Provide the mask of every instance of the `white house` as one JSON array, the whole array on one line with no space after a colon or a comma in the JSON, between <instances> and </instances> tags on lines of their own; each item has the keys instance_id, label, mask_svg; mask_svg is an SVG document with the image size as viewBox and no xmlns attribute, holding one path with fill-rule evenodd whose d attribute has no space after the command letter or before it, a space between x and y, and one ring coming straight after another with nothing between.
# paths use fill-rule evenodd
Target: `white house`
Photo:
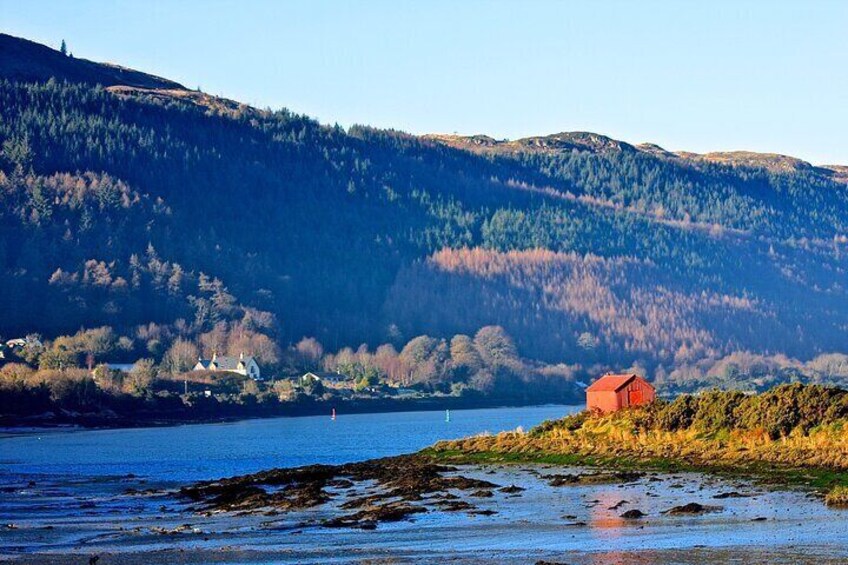
<instances>
[{"instance_id":1,"label":"white house","mask_svg":"<svg viewBox=\"0 0 848 565\"><path fill-rule=\"evenodd\" d=\"M17 348L21 349L32 346L41 346L40 340L33 336L28 336L25 338L17 338L9 340L4 343L0 342L0 359L5 359L7 350L9 352L13 351Z\"/></svg>"},{"instance_id":2,"label":"white house","mask_svg":"<svg viewBox=\"0 0 848 565\"><path fill-rule=\"evenodd\" d=\"M95 382L99 382L99 375L104 374L97 370L101 367L105 367L107 371L116 371L124 375L129 375L135 366L135 364L107 363L103 363L90 370L90 375Z\"/></svg>"},{"instance_id":3,"label":"white house","mask_svg":"<svg viewBox=\"0 0 848 565\"><path fill-rule=\"evenodd\" d=\"M199 359L193 370L198 371L231 372L251 377L255 380L261 380L260 369L253 356L245 356L242 352L239 357L219 356L215 352L211 359Z\"/></svg>"},{"instance_id":4,"label":"white house","mask_svg":"<svg viewBox=\"0 0 848 565\"><path fill-rule=\"evenodd\" d=\"M326 387L337 389L352 388L354 382L345 375L339 373L325 372L306 372L301 378L301 384L305 385L311 382L320 382Z\"/></svg>"}]
</instances>

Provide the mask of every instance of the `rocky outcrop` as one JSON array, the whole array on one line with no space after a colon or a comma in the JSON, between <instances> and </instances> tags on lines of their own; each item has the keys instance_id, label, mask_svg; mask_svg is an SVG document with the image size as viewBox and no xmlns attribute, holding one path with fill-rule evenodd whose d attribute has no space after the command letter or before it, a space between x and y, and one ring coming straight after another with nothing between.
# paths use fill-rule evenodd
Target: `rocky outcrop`
<instances>
[{"instance_id":1,"label":"rocky outcrop","mask_svg":"<svg viewBox=\"0 0 848 565\"><path fill-rule=\"evenodd\" d=\"M340 465L314 465L296 468L280 469L214 481L205 481L180 489L177 495L198 504L196 510L207 513L219 512L262 513L299 510L321 506L335 499L343 498L338 507L344 511L354 511L321 522L325 527L357 527L369 529L381 522L402 520L413 514L429 511L423 504L410 504L414 502L424 503L443 511L465 511L478 515L489 515L495 512L479 508L458 498L451 490L467 491L476 498L492 498L498 485L488 481L459 475L456 468L435 463L423 456L404 456Z\"/></svg>"}]
</instances>

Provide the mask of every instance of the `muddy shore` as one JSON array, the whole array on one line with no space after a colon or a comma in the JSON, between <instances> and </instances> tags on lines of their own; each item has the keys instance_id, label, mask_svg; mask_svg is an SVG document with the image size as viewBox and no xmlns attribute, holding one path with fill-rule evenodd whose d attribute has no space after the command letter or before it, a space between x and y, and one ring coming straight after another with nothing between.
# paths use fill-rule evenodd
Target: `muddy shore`
<instances>
[{"instance_id":1,"label":"muddy shore","mask_svg":"<svg viewBox=\"0 0 848 565\"><path fill-rule=\"evenodd\" d=\"M187 563L427 563L449 560L453 563L633 564L743 562L844 564L848 558L848 544L841 533L848 530L848 511L829 509L807 491L778 489L748 480L722 478L693 473L667 473L540 465L450 465L419 454L338 465L316 465L279 469L193 484L152 484L139 477L119 477L102 485L55 483L22 484L0 495L0 515L15 528L4 530L0 559L29 564L80 563L97 556L97 565ZM40 502L37 509L21 503L18 513L5 511L25 495Z\"/></svg>"}]
</instances>

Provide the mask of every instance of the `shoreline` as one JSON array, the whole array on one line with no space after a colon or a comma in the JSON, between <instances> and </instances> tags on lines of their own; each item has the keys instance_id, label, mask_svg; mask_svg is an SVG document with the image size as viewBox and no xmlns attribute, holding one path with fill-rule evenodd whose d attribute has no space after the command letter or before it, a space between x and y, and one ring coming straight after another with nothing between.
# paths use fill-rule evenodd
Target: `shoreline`
<instances>
[{"instance_id":1,"label":"shoreline","mask_svg":"<svg viewBox=\"0 0 848 565\"><path fill-rule=\"evenodd\" d=\"M372 562L422 563L446 560L459 564L504 563L639 565L649 562L702 564L756 559L773 563L842 563L848 556L843 534L848 525L848 510L826 506L813 485L792 480L812 477L819 470L813 467L762 476L766 463L722 469L717 465L693 467L695 460L637 457L632 452L603 452L602 439L594 435L594 453L568 453L563 444L560 453L544 452L520 444L521 438L539 439L538 427L528 434L512 432L441 442L417 452L339 464L310 463L288 466L263 466L260 471L223 474L223 478L160 480L141 475L116 475L105 481L78 481L46 476L29 483L17 478L5 522L12 525L4 558L23 563L74 563L98 555L100 565L186 563L349 563ZM623 438L607 434L608 441L629 445ZM466 453L448 449L466 441ZM615 552L610 552L610 535L616 539Z\"/></svg>"},{"instance_id":2,"label":"shoreline","mask_svg":"<svg viewBox=\"0 0 848 565\"><path fill-rule=\"evenodd\" d=\"M29 563L63 563L98 554L101 563L236 563L377 562L422 563L448 559L457 564L502 563L641 565L648 562L693 563L758 560L774 563L843 563L848 555L843 533L848 527L848 510L824 494L848 484L847 448L841 420L828 420L813 411L809 430L793 425L791 433L771 436L756 429L696 425L660 427L671 405L658 405L601 416L583 412L541 423L528 430L475 435L462 434L403 455L369 458L348 463L321 463L311 455L306 463L291 465L262 464L257 471L218 473L202 479L176 479L170 470L163 483L146 476L116 475L104 482L72 481L46 475L29 483L19 477L5 523L10 524L8 546L21 548L6 557ZM369 428L360 440L370 443L379 432L394 446L398 439L375 419L350 419ZM712 413L708 398L692 411L692 417ZM326 417L303 423L335 428ZM410 429L416 418L397 418ZM350 435L333 436L348 443ZM477 422L472 416L456 422Z\"/></svg>"},{"instance_id":3,"label":"shoreline","mask_svg":"<svg viewBox=\"0 0 848 565\"><path fill-rule=\"evenodd\" d=\"M528 452L512 452L495 450L467 451L445 448L439 444L454 444L449 440L425 449L419 453L441 464L478 466L493 465L518 466L552 466L566 468L587 468L613 472L678 473L694 473L725 480L740 479L749 480L763 486L807 492L824 503L828 485L848 483L848 472L820 467L795 467L760 461L751 461L748 465L709 464L671 458L643 458L633 455L627 456L595 455L578 453Z\"/></svg>"},{"instance_id":4,"label":"shoreline","mask_svg":"<svg viewBox=\"0 0 848 565\"><path fill-rule=\"evenodd\" d=\"M523 408L547 406L577 406L583 403L564 398L562 402L529 402L500 398L467 398L446 396L441 397L406 399L374 399L330 401L313 401L294 404L283 409L232 415L194 417L183 414L170 416L159 414L128 416L105 415L97 413L60 415L51 417L46 415L21 418L0 415L0 436L55 430L123 429L164 427L235 422L262 419L289 418L330 415L334 408L339 416L347 414L379 414L401 412L432 412L446 410L464 410L510 408Z\"/></svg>"},{"instance_id":5,"label":"shoreline","mask_svg":"<svg viewBox=\"0 0 848 565\"><path fill-rule=\"evenodd\" d=\"M848 522L848 512L830 510L800 490L758 485L753 481L691 473L631 473L552 465L477 464L455 467L415 454L340 465L314 465L272 469L247 475L160 487L133 478L120 480L112 494L96 490L68 493L89 518L81 522L65 516L66 500L53 501L54 512L41 517L26 513L12 519L16 550L0 556L21 563L77 563L98 555L98 565L188 563L351 563L374 562L421 563L444 561L465 565L521 563L591 565L643 565L647 563L707 563L756 560L772 563L843 563L848 554L840 533ZM116 521L116 512L134 508L132 521ZM614 549L608 545L609 535L618 540ZM52 483L33 487L52 490Z\"/></svg>"},{"instance_id":6,"label":"shoreline","mask_svg":"<svg viewBox=\"0 0 848 565\"><path fill-rule=\"evenodd\" d=\"M753 397L736 391L725 392L715 391L696 397L682 396L672 402L657 402L607 413L583 412L541 424L528 432L502 432L496 435L481 435L437 443L424 451L444 462L469 462L480 463L529 462L574 465L605 466L665 471L688 471L756 478L771 483L804 486L823 492L827 505L848 507L848 436L844 433L848 419L848 392L836 388L795 384L779 386Z\"/></svg>"}]
</instances>

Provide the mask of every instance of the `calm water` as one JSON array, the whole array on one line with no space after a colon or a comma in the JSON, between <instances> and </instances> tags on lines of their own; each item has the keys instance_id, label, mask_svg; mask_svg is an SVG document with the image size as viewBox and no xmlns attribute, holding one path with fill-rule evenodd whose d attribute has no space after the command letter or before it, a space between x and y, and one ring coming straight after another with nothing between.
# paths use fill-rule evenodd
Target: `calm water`
<instances>
[{"instance_id":1,"label":"calm water","mask_svg":"<svg viewBox=\"0 0 848 565\"><path fill-rule=\"evenodd\" d=\"M417 451L442 439L452 439L488 431L493 433L520 427L529 428L545 420L559 417L580 410L583 406L544 406L450 411L450 422L445 422L445 412L403 412L399 413L339 415L336 421L324 416L252 420L230 423L188 425L175 427L77 431L55 431L12 435L0 438L0 483L3 476L52 475L104 476L133 474L153 480L178 481L200 480L253 472L274 467L295 466L313 463L333 464Z\"/></svg>"}]
</instances>

